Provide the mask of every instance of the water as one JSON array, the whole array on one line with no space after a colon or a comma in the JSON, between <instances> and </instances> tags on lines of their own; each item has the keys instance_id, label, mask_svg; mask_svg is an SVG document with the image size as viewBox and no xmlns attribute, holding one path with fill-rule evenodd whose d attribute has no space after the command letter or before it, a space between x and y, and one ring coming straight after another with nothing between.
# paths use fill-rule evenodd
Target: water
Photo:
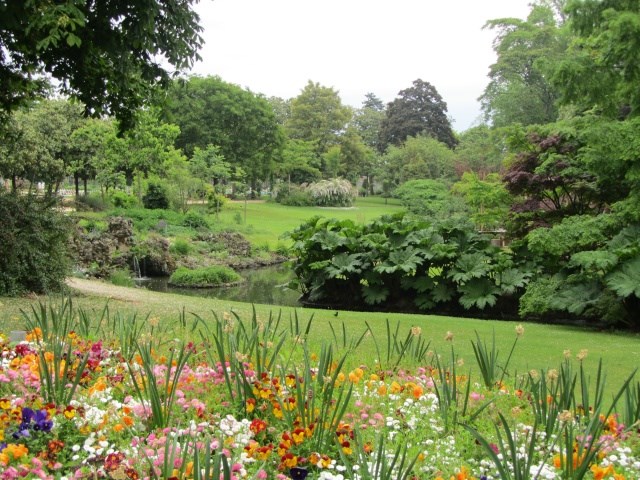
<instances>
[{"instance_id":1,"label":"water","mask_svg":"<svg viewBox=\"0 0 640 480\"><path fill-rule=\"evenodd\" d=\"M156 291L242 302L286 306L301 306L298 300L300 292L286 288L287 283L295 277L290 266L285 264L278 265L237 271L246 281L237 286L212 288L181 288L168 285L168 277L147 278L137 283L141 287Z\"/></svg>"}]
</instances>

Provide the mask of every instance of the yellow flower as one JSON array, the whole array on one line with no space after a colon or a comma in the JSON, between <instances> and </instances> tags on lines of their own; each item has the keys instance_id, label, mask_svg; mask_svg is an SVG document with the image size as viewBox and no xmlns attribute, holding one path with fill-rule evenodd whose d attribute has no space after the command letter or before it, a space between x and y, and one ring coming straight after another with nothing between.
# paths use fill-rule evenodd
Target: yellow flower
<instances>
[{"instance_id":1,"label":"yellow flower","mask_svg":"<svg viewBox=\"0 0 640 480\"><path fill-rule=\"evenodd\" d=\"M524 333L524 329L523 325L520 324L515 327L515 330L517 337L522 337Z\"/></svg>"},{"instance_id":2,"label":"yellow flower","mask_svg":"<svg viewBox=\"0 0 640 480\"><path fill-rule=\"evenodd\" d=\"M454 336L453 332L449 331L447 331L444 339L447 341L452 342L454 337Z\"/></svg>"}]
</instances>

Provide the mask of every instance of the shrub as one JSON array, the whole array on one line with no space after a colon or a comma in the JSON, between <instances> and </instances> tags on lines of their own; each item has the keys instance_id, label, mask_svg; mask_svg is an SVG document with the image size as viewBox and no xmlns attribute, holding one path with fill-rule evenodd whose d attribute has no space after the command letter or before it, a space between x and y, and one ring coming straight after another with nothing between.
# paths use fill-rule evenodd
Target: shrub
<instances>
[{"instance_id":1,"label":"shrub","mask_svg":"<svg viewBox=\"0 0 640 480\"><path fill-rule=\"evenodd\" d=\"M202 228L207 229L209 226L207 221L204 216L194 211L189 211L185 216L182 225L188 227L198 229Z\"/></svg>"},{"instance_id":2,"label":"shrub","mask_svg":"<svg viewBox=\"0 0 640 480\"><path fill-rule=\"evenodd\" d=\"M169 280L170 284L178 286L191 287L204 287L219 286L240 281L242 277L232 269L228 267L217 265L196 269L190 269L183 267L178 268L171 276Z\"/></svg>"},{"instance_id":3,"label":"shrub","mask_svg":"<svg viewBox=\"0 0 640 480\"><path fill-rule=\"evenodd\" d=\"M308 190L315 205L320 206L346 207L352 205L357 192L350 182L344 179L335 178L330 180L325 180L309 185Z\"/></svg>"},{"instance_id":4,"label":"shrub","mask_svg":"<svg viewBox=\"0 0 640 480\"><path fill-rule=\"evenodd\" d=\"M122 191L118 190L111 195L111 202L115 208L122 208L126 209L135 207L138 203L138 199L134 196Z\"/></svg>"},{"instance_id":5,"label":"shrub","mask_svg":"<svg viewBox=\"0 0 640 480\"><path fill-rule=\"evenodd\" d=\"M293 185L292 186L284 185L279 188L275 198L278 203L289 206L310 206L314 205L314 201L309 191L301 187Z\"/></svg>"},{"instance_id":6,"label":"shrub","mask_svg":"<svg viewBox=\"0 0 640 480\"><path fill-rule=\"evenodd\" d=\"M171 245L169 251L174 254L185 256L189 254L192 250L191 244L187 241L183 239L176 239Z\"/></svg>"},{"instance_id":7,"label":"shrub","mask_svg":"<svg viewBox=\"0 0 640 480\"><path fill-rule=\"evenodd\" d=\"M70 234L73 230L68 219L54 209L55 201L26 196L2 193L0 190L0 217L2 224L0 231L0 295L14 295L26 292L43 293L60 290L70 270L68 247Z\"/></svg>"},{"instance_id":8,"label":"shrub","mask_svg":"<svg viewBox=\"0 0 640 480\"><path fill-rule=\"evenodd\" d=\"M169 209L169 201L167 191L163 185L155 183L149 183L148 187L147 192L142 198L143 204L146 209Z\"/></svg>"},{"instance_id":9,"label":"shrub","mask_svg":"<svg viewBox=\"0 0 640 480\"><path fill-rule=\"evenodd\" d=\"M101 195L95 195L82 195L75 198L75 206L77 211L101 211L106 210L108 206L104 199L103 199Z\"/></svg>"},{"instance_id":10,"label":"shrub","mask_svg":"<svg viewBox=\"0 0 640 480\"><path fill-rule=\"evenodd\" d=\"M405 207L411 212L415 214L431 218L442 219L465 212L466 208L463 201L459 197L455 197L451 194L447 185L441 181L429 179L420 179L407 181L396 189L393 193L395 197L399 198Z\"/></svg>"},{"instance_id":11,"label":"shrub","mask_svg":"<svg viewBox=\"0 0 640 480\"><path fill-rule=\"evenodd\" d=\"M118 269L111 272L109 277L109 281L113 284L119 286L129 287L133 287L135 284L130 272L127 270Z\"/></svg>"}]
</instances>

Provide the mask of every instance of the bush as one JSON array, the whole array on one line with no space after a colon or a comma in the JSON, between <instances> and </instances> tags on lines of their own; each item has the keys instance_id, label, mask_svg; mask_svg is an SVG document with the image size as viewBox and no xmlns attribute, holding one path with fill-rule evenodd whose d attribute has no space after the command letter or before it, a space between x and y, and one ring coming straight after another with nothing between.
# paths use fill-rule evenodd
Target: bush
<instances>
[{"instance_id":1,"label":"bush","mask_svg":"<svg viewBox=\"0 0 640 480\"><path fill-rule=\"evenodd\" d=\"M185 216L182 225L188 227L198 229L202 228L204 229L208 229L209 225L205 217L198 213L194 211L189 211Z\"/></svg>"},{"instance_id":2,"label":"bush","mask_svg":"<svg viewBox=\"0 0 640 480\"><path fill-rule=\"evenodd\" d=\"M109 281L113 284L119 286L129 287L133 287L135 284L130 272L127 270L118 269L120 270L115 270L111 273L109 277Z\"/></svg>"},{"instance_id":3,"label":"bush","mask_svg":"<svg viewBox=\"0 0 640 480\"><path fill-rule=\"evenodd\" d=\"M189 254L192 250L191 244L187 241L183 239L176 239L171 245L169 251L174 254L185 256Z\"/></svg>"},{"instance_id":4,"label":"bush","mask_svg":"<svg viewBox=\"0 0 640 480\"><path fill-rule=\"evenodd\" d=\"M293 185L282 185L278 190L275 199L277 203L289 206L313 206L314 202L309 192L305 189L301 187Z\"/></svg>"},{"instance_id":5,"label":"bush","mask_svg":"<svg viewBox=\"0 0 640 480\"><path fill-rule=\"evenodd\" d=\"M309 185L308 190L315 205L320 206L343 207L347 207L352 205L357 193L356 189L352 186L350 182L344 179L336 178L329 180L325 180Z\"/></svg>"},{"instance_id":6,"label":"bush","mask_svg":"<svg viewBox=\"0 0 640 480\"><path fill-rule=\"evenodd\" d=\"M146 209L169 209L169 200L166 188L162 185L155 183L149 183L146 194L142 198L143 204Z\"/></svg>"},{"instance_id":7,"label":"bush","mask_svg":"<svg viewBox=\"0 0 640 480\"><path fill-rule=\"evenodd\" d=\"M122 208L126 209L135 207L138 203L138 199L134 196L130 195L125 192L119 190L114 192L111 196L111 202L115 208Z\"/></svg>"},{"instance_id":8,"label":"bush","mask_svg":"<svg viewBox=\"0 0 640 480\"><path fill-rule=\"evenodd\" d=\"M54 209L55 205L54 201L0 192L0 217L2 224L0 231L0 295L15 295L27 292L46 293L61 290L66 276L70 273L69 249L69 237L72 230L69 220Z\"/></svg>"},{"instance_id":9,"label":"bush","mask_svg":"<svg viewBox=\"0 0 640 480\"><path fill-rule=\"evenodd\" d=\"M106 210L108 206L104 199L103 199L101 195L96 195L93 194L89 195L82 195L75 198L75 205L77 211L101 211Z\"/></svg>"},{"instance_id":10,"label":"bush","mask_svg":"<svg viewBox=\"0 0 640 480\"><path fill-rule=\"evenodd\" d=\"M215 266L206 267L192 270L184 267L178 268L171 276L169 280L170 284L178 286L191 287L208 287L225 285L226 284L239 282L242 278L239 274L229 267L214 265Z\"/></svg>"}]
</instances>

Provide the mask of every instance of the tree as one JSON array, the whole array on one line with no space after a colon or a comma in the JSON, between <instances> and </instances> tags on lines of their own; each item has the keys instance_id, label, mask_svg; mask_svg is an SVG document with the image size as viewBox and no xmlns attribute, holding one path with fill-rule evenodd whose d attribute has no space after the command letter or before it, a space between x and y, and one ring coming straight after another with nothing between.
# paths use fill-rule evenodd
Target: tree
<instances>
[{"instance_id":1,"label":"tree","mask_svg":"<svg viewBox=\"0 0 640 480\"><path fill-rule=\"evenodd\" d=\"M561 26L553 7L538 4L533 6L526 20L511 18L492 19L484 27L498 31L493 47L497 55L497 62L491 65L489 75L490 81L480 99L485 118L497 127L518 123L524 125L541 124L553 122L558 118L558 109L556 103L558 96L557 88L551 83L551 68L565 53L567 46L567 29Z\"/></svg>"},{"instance_id":2,"label":"tree","mask_svg":"<svg viewBox=\"0 0 640 480\"><path fill-rule=\"evenodd\" d=\"M119 119L121 128L128 129L133 125L134 113L157 86L166 86L170 78L166 65L181 69L189 68L198 57L197 52L202 43L198 15L190 8L196 0L62 0L54 2L34 1L0 1L0 112L7 114L34 97L44 93L47 79L53 78L62 93L77 97L85 107L85 113L93 115L113 114Z\"/></svg>"},{"instance_id":3,"label":"tree","mask_svg":"<svg viewBox=\"0 0 640 480\"><path fill-rule=\"evenodd\" d=\"M431 137L426 136L408 137L406 141L401 147L390 146L379 164L378 178L384 182L388 182L393 186L397 186L409 180L416 179L453 180L457 177L455 169L455 154L444 144Z\"/></svg>"},{"instance_id":4,"label":"tree","mask_svg":"<svg viewBox=\"0 0 640 480\"><path fill-rule=\"evenodd\" d=\"M460 181L455 183L452 187L453 192L462 196L465 202L472 210L471 219L480 231L496 229L504 226L509 210L512 198L505 188L501 178L498 174L494 173L489 174L481 179L475 172L465 172Z\"/></svg>"},{"instance_id":5,"label":"tree","mask_svg":"<svg viewBox=\"0 0 640 480\"><path fill-rule=\"evenodd\" d=\"M307 84L302 91L291 103L291 114L285 126L289 138L315 142L318 154L324 154L330 146L336 144L339 136L352 116L350 108L343 106L337 91L330 87L322 86L309 80Z\"/></svg>"},{"instance_id":6,"label":"tree","mask_svg":"<svg viewBox=\"0 0 640 480\"><path fill-rule=\"evenodd\" d=\"M554 77L554 83L562 94L562 102L576 105L580 111L595 109L611 118L640 114L640 93L637 87L640 81L640 6L636 0L573 0L568 3L566 11L573 31L576 35L563 61L557 66Z\"/></svg>"},{"instance_id":7,"label":"tree","mask_svg":"<svg viewBox=\"0 0 640 480\"><path fill-rule=\"evenodd\" d=\"M43 100L33 104L30 108L19 109L1 128L6 142L0 154L0 175L11 179L15 191L17 178L21 178L30 181L32 186L39 182L45 182L48 195L56 191L67 173L72 132L79 126L82 119L80 105L63 100Z\"/></svg>"},{"instance_id":8,"label":"tree","mask_svg":"<svg viewBox=\"0 0 640 480\"><path fill-rule=\"evenodd\" d=\"M288 139L285 144L282 154L282 162L276 166L276 174L285 179L290 183L310 183L318 180L322 177L321 164L322 160L317 156L315 143L297 139Z\"/></svg>"},{"instance_id":9,"label":"tree","mask_svg":"<svg viewBox=\"0 0 640 480\"><path fill-rule=\"evenodd\" d=\"M110 119L97 119L91 118L86 120L71 134L70 159L68 169L68 173L74 176L75 192L77 197L79 194L79 182L83 179L84 189L84 194L87 195L87 181L96 176L98 167L105 164L104 160L110 139L115 139L117 132L117 128L114 121Z\"/></svg>"},{"instance_id":10,"label":"tree","mask_svg":"<svg viewBox=\"0 0 640 480\"><path fill-rule=\"evenodd\" d=\"M352 124L362 138L363 142L370 148L380 152L380 130L382 122L385 117L385 107L382 101L372 93L366 93L362 107L355 112L353 119Z\"/></svg>"},{"instance_id":11,"label":"tree","mask_svg":"<svg viewBox=\"0 0 640 480\"><path fill-rule=\"evenodd\" d=\"M473 171L481 177L491 173L499 172L502 167L502 162L506 154L506 143L505 138L506 132L502 129L491 129L486 125L480 125L469 129L460 134L459 139L459 143L455 149L457 169L459 173L469 171Z\"/></svg>"},{"instance_id":12,"label":"tree","mask_svg":"<svg viewBox=\"0 0 640 480\"><path fill-rule=\"evenodd\" d=\"M218 77L191 77L187 80L174 82L162 111L164 120L179 126L180 132L176 140L176 147L182 149L188 157L192 156L196 146L204 150L209 145L217 145L224 159L235 167L241 167L246 173L251 186L255 188L257 181L268 177L272 170L273 162L279 155L284 139L281 127L277 123L271 104L263 97L224 81Z\"/></svg>"},{"instance_id":13,"label":"tree","mask_svg":"<svg viewBox=\"0 0 640 480\"><path fill-rule=\"evenodd\" d=\"M388 104L385 117L382 122L380 132L380 143L379 148L383 151L390 145L400 146L408 137L423 135L430 136L452 149L457 143L447 115L447 106L435 87L428 82L417 79L410 88L400 91L397 98Z\"/></svg>"}]
</instances>

